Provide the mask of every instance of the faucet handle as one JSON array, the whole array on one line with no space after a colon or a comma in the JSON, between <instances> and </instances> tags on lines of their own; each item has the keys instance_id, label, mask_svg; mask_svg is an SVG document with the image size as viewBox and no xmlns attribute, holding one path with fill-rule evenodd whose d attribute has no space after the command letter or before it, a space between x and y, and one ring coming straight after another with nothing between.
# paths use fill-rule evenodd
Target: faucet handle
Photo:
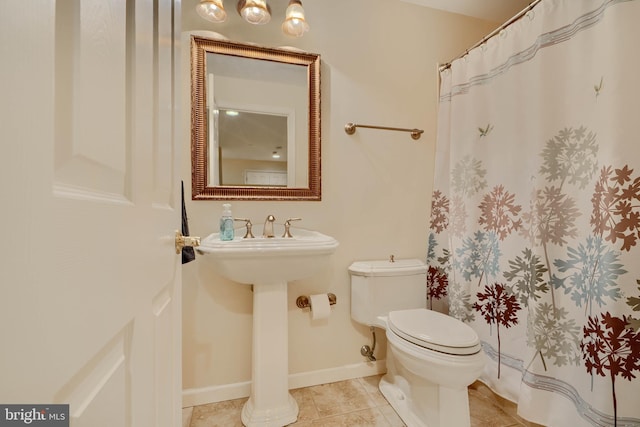
<instances>
[{"instance_id":1,"label":"faucet handle","mask_svg":"<svg viewBox=\"0 0 640 427\"><path fill-rule=\"evenodd\" d=\"M246 218L234 218L234 221L244 221L246 226L246 232L244 237L242 238L253 238L255 237L252 232L252 224L250 219Z\"/></svg>"},{"instance_id":2,"label":"faucet handle","mask_svg":"<svg viewBox=\"0 0 640 427\"><path fill-rule=\"evenodd\" d=\"M282 237L292 238L293 237L290 232L290 228L292 220L293 221L299 221L303 219L301 218L290 218L285 221L284 226L285 230L283 235Z\"/></svg>"}]
</instances>

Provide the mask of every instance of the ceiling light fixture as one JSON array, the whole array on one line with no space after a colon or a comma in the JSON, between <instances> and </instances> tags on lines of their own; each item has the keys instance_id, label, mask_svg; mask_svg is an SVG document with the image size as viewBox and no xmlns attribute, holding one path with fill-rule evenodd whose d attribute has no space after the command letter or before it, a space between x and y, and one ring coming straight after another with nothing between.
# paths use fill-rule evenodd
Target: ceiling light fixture
<instances>
[{"instance_id":1,"label":"ceiling light fixture","mask_svg":"<svg viewBox=\"0 0 640 427\"><path fill-rule=\"evenodd\" d=\"M305 14L301 0L290 0L285 13L285 18L282 26L282 30L286 35L294 37L301 37L309 30L309 26L305 18ZM236 8L240 16L248 23L258 25L264 25L271 21L271 8L266 0L238 0ZM198 14L203 18L211 22L220 23L226 21L227 15L224 9L223 0L201 0L196 9Z\"/></svg>"},{"instance_id":2,"label":"ceiling light fixture","mask_svg":"<svg viewBox=\"0 0 640 427\"><path fill-rule=\"evenodd\" d=\"M265 0L238 0L237 7L238 13L242 16L245 21L251 24L263 25L269 22L271 18L271 11L269 6Z\"/></svg>"},{"instance_id":3,"label":"ceiling light fixture","mask_svg":"<svg viewBox=\"0 0 640 427\"><path fill-rule=\"evenodd\" d=\"M225 21L227 17L226 11L224 9L223 5L222 0L201 0L199 4L196 6L196 10L199 16L208 21L216 23L220 23Z\"/></svg>"},{"instance_id":4,"label":"ceiling light fixture","mask_svg":"<svg viewBox=\"0 0 640 427\"><path fill-rule=\"evenodd\" d=\"M282 25L282 29L284 33L290 36L297 37L303 36L305 32L309 30L309 26L305 19L304 9L302 8L302 4L300 0L290 0L289 4L286 10L285 22Z\"/></svg>"}]
</instances>

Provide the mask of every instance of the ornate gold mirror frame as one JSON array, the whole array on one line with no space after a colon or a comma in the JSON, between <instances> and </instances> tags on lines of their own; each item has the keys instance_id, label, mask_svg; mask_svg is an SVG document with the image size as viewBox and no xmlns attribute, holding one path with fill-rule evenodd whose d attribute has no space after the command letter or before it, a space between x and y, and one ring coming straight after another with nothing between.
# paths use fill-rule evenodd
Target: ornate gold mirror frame
<instances>
[{"instance_id":1,"label":"ornate gold mirror frame","mask_svg":"<svg viewBox=\"0 0 640 427\"><path fill-rule=\"evenodd\" d=\"M320 123L320 55L283 49L269 48L221 40L192 36L191 41L191 149L192 171L192 200L321 200L321 146ZM209 155L206 83L206 53L214 53L254 59L261 61L273 61L306 67L308 86L308 186L303 188L294 187L246 186L209 186Z\"/></svg>"}]
</instances>

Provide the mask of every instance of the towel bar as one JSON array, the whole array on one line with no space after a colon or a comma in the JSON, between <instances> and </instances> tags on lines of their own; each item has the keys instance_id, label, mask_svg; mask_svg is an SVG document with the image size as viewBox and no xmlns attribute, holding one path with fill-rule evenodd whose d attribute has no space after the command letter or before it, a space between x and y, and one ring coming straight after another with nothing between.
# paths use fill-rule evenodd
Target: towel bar
<instances>
[{"instance_id":1,"label":"towel bar","mask_svg":"<svg viewBox=\"0 0 640 427\"><path fill-rule=\"evenodd\" d=\"M412 139L416 140L420 138L424 130L418 129L412 129L389 127L357 124L351 123L347 123L345 126L345 132L349 135L353 135L355 132L357 127L375 129L388 130L397 131L410 132Z\"/></svg>"}]
</instances>

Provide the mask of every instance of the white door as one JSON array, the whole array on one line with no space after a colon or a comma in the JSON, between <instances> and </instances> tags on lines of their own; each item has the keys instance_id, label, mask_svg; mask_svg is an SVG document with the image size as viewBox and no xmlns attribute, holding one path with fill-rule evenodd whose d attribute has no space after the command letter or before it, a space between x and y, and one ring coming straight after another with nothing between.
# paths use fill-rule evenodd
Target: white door
<instances>
[{"instance_id":1,"label":"white door","mask_svg":"<svg viewBox=\"0 0 640 427\"><path fill-rule=\"evenodd\" d=\"M177 123L176 76L179 40L180 0L1 0L0 11L0 212L3 234L0 256L0 404L70 404L71 427L180 426L181 347L180 342L180 258L174 249L174 231L180 227L180 183L176 145Z\"/></svg>"}]
</instances>

